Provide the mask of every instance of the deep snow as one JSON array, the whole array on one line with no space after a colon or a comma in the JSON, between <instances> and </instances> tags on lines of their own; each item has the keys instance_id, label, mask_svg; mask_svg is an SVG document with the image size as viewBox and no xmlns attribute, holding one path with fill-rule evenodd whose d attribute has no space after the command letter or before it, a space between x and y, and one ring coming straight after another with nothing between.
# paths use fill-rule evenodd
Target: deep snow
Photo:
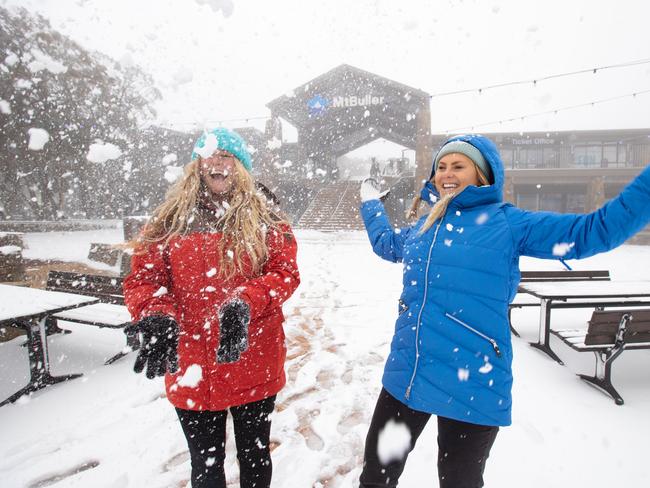
<instances>
[{"instance_id":1,"label":"deep snow","mask_svg":"<svg viewBox=\"0 0 650 488\"><path fill-rule=\"evenodd\" d=\"M400 291L401 267L380 260L373 254L363 232L328 233L297 231L302 285L284 308L290 355L286 365L289 382L279 396L272 429L275 488L330 487L356 487L366 431L380 384L383 362L387 354ZM131 371L134 353L108 367L102 363L125 345L121 332L67 323L74 333L50 339L53 374L84 372L83 378L46 388L28 398L0 409L0 487L184 487L189 477L189 462L185 442L174 412L164 396L162 379L151 381ZM575 372L590 372L594 362L590 354L578 354L554 340L552 344L567 366L560 366L526 344L537 336L538 310L532 308L514 311L513 320L523 339L514 338L515 372L513 426L501 429L485 473L486 487L649 487L646 440L650 434L650 351L627 351L615 364L614 381L627 404L617 407L611 399L577 379ZM89 242L119 242L121 229L27 236L29 258L45 257L86 262ZM650 277L650 247L624 246L612 252L570 264L577 269L610 269L613 280L638 280ZM431 421L411 455L400 485L406 487L437 486L435 426ZM22 337L0 345L0 398L4 398L27 382L28 366ZM588 311L554 312L554 325L569 328L585 322ZM227 476L233 487L238 486L232 434L228 440ZM522 260L523 269L559 269L559 262Z\"/></svg>"}]
</instances>

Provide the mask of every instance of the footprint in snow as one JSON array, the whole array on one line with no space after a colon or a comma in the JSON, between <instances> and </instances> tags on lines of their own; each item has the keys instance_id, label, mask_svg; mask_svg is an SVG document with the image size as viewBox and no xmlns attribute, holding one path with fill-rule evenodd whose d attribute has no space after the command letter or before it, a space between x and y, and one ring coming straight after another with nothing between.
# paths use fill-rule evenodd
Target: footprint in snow
<instances>
[{"instance_id":1,"label":"footprint in snow","mask_svg":"<svg viewBox=\"0 0 650 488\"><path fill-rule=\"evenodd\" d=\"M306 411L301 409L298 413L299 424L298 431L304 438L308 448L315 451L321 451L324 447L324 441L313 429L311 425L311 418L312 418L320 414L319 410Z\"/></svg>"},{"instance_id":2,"label":"footprint in snow","mask_svg":"<svg viewBox=\"0 0 650 488\"><path fill-rule=\"evenodd\" d=\"M168 472L172 470L178 466L190 461L189 451L185 450L173 456L169 459L163 464L163 471Z\"/></svg>"},{"instance_id":3,"label":"footprint in snow","mask_svg":"<svg viewBox=\"0 0 650 488\"><path fill-rule=\"evenodd\" d=\"M101 463L97 460L87 460L64 471L48 475L32 482L28 486L28 488L44 488L55 484L65 479L85 471L98 467Z\"/></svg>"}]
</instances>

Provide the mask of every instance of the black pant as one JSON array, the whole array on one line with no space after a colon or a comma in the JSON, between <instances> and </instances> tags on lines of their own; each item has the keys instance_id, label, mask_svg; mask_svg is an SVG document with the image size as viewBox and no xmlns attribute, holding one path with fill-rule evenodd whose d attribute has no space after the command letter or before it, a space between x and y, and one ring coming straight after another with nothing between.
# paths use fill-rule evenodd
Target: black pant
<instances>
[{"instance_id":1,"label":"black pant","mask_svg":"<svg viewBox=\"0 0 650 488\"><path fill-rule=\"evenodd\" d=\"M270 415L274 408L276 395L259 401L229 408L233 418L235 439L240 471L240 488L268 488L271 482L272 470L269 442L271 422ZM226 428L227 410L219 411L190 411L176 408L177 413L188 444L191 460L192 473L191 478L193 488L226 488L224 464L225 458Z\"/></svg>"},{"instance_id":2,"label":"black pant","mask_svg":"<svg viewBox=\"0 0 650 488\"><path fill-rule=\"evenodd\" d=\"M392 488L397 486L398 480L403 471L408 454L412 451L418 438L431 415L411 409L391 396L386 390L382 388L372 418L365 446L363 470L360 477L360 488ZM498 432L498 427L471 424L438 416L438 475L441 488L478 488L483 486L483 474L489 453ZM403 455L386 456L386 445L379 446L379 436L391 419L396 425L397 432L405 425L410 432L410 444L405 443ZM393 434L387 442L393 442L401 436ZM385 465L380 460L380 454L384 457ZM426 486L425 482L419 486Z\"/></svg>"}]
</instances>

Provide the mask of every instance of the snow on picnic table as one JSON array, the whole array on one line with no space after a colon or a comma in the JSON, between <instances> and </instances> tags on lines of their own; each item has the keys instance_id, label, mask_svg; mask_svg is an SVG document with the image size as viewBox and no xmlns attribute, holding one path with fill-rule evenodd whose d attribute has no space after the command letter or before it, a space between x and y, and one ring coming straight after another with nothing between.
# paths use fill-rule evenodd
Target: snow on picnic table
<instances>
[{"instance_id":1,"label":"snow on picnic table","mask_svg":"<svg viewBox=\"0 0 650 488\"><path fill-rule=\"evenodd\" d=\"M55 293L33 288L21 287L0 284L0 296L2 299L0 302L0 320L5 320L20 317L27 317L67 307L75 306L87 302L94 302L98 300L89 296L84 297L74 294L56 292Z\"/></svg>"},{"instance_id":2,"label":"snow on picnic table","mask_svg":"<svg viewBox=\"0 0 650 488\"><path fill-rule=\"evenodd\" d=\"M380 386L383 363L388 352L401 286L402 268L375 257L363 232L327 233L297 230L302 285L284 307L288 342L287 385L278 396L272 429L274 473L273 488L357 487L365 436ZM0 486L5 487L180 487L188 485L190 467L186 444L172 406L165 400L162 379L150 380L131 371L135 353L107 367L102 362L125 346L122 332L74 324L64 324L74 333L49 339L53 374L83 372L83 378L46 388L28 398L0 409ZM646 440L650 434L650 350L628 351L615 364L613 381L627 402L619 407L608 397L577 379L575 372L592 372L593 356L577 353L553 338L552 346L567 364L562 367L526 344L537 337L538 311L533 307L513 311L513 321L523 338L513 338L515 376L513 426L501 429L485 471L486 487L570 487L649 486ZM609 269L613 280L650 280L650 247L624 246L614 251L570 264L576 269ZM435 421L431 421L417 443L399 485L406 487L437 486ZM21 337L0 345L0 399L8 396L28 381L28 363ZM31 257L38 257L40 241L43 253L52 254L51 249L64 250L72 258L71 248L84 249L82 233L57 233L46 240L41 236L28 235ZM574 328L585 322L590 310L558 310L552 315L555 328ZM239 486L232 433L229 429L226 474L231 487ZM522 259L522 269L561 269L559 262ZM118 242L119 229L112 236L86 237L94 242Z\"/></svg>"}]
</instances>

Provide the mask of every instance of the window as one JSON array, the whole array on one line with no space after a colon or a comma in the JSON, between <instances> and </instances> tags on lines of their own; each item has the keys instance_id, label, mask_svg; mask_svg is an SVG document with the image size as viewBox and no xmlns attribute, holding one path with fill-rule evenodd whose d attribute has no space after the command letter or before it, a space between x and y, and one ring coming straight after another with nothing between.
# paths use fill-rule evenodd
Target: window
<instances>
[{"instance_id":1,"label":"window","mask_svg":"<svg viewBox=\"0 0 650 488\"><path fill-rule=\"evenodd\" d=\"M535 211L539 210L539 199L538 194L534 193L517 193L516 198L516 206L523 209Z\"/></svg>"},{"instance_id":2,"label":"window","mask_svg":"<svg viewBox=\"0 0 650 488\"><path fill-rule=\"evenodd\" d=\"M584 213L585 209L585 193L568 193L567 196L566 213Z\"/></svg>"},{"instance_id":3,"label":"window","mask_svg":"<svg viewBox=\"0 0 650 488\"><path fill-rule=\"evenodd\" d=\"M544 167L543 152L542 148L521 148L520 151L520 155L521 167L528 168L539 168Z\"/></svg>"},{"instance_id":4,"label":"window","mask_svg":"<svg viewBox=\"0 0 650 488\"><path fill-rule=\"evenodd\" d=\"M603 146L603 155L601 167L605 167L612 166L617 166L618 159L617 158L617 144L608 144Z\"/></svg>"},{"instance_id":5,"label":"window","mask_svg":"<svg viewBox=\"0 0 650 488\"><path fill-rule=\"evenodd\" d=\"M540 200L540 206L539 210L547 211L560 212L564 211L563 193L542 193Z\"/></svg>"},{"instance_id":6,"label":"window","mask_svg":"<svg viewBox=\"0 0 650 488\"><path fill-rule=\"evenodd\" d=\"M551 147L547 147L543 149L543 155L544 167L551 168L555 168L559 167L559 153L558 149Z\"/></svg>"},{"instance_id":7,"label":"window","mask_svg":"<svg viewBox=\"0 0 650 488\"><path fill-rule=\"evenodd\" d=\"M575 146L573 151L574 155L574 164L579 167L593 167L600 166L602 159L602 145L587 145L583 146Z\"/></svg>"},{"instance_id":8,"label":"window","mask_svg":"<svg viewBox=\"0 0 650 488\"><path fill-rule=\"evenodd\" d=\"M625 165L626 162L627 164L627 146L622 144L618 144L617 149L618 147L617 154L617 161L622 164L620 165Z\"/></svg>"}]
</instances>

